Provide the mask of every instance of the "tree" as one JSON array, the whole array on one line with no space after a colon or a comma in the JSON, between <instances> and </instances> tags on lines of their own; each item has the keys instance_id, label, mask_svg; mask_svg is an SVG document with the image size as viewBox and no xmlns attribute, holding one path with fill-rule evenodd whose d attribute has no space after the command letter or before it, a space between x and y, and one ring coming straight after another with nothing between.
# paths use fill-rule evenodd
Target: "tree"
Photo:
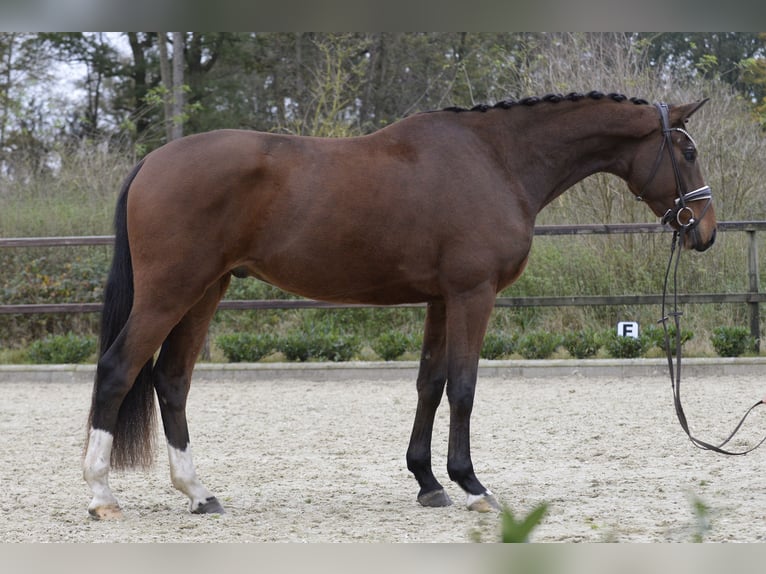
<instances>
[{"instance_id":1,"label":"tree","mask_svg":"<svg viewBox=\"0 0 766 574\"><path fill-rule=\"evenodd\" d=\"M13 111L17 104L12 91L16 69L16 51L19 40L20 33L0 33L0 175L7 170L7 139L10 129L10 124Z\"/></svg>"},{"instance_id":2,"label":"tree","mask_svg":"<svg viewBox=\"0 0 766 574\"><path fill-rule=\"evenodd\" d=\"M160 74L162 85L162 91L163 109L165 129L165 136L167 141L172 141L173 137L172 121L173 115L173 107L171 95L172 93L172 75L169 57L167 47L167 32L158 32L158 41Z\"/></svg>"},{"instance_id":3,"label":"tree","mask_svg":"<svg viewBox=\"0 0 766 574\"><path fill-rule=\"evenodd\" d=\"M183 133L195 133L223 127L315 133L350 133L368 133L411 113L453 105L465 106L555 92L600 90L619 91L649 99L691 82L720 78L750 102L756 116L766 126L766 35L750 33L398 33L293 33L183 32L171 33L127 32L127 53L121 54L111 33L1 34L0 39L0 155L0 163L7 162L11 134L19 150L22 131L27 144L53 138L119 138L132 144L139 156ZM46 84L45 71L58 61L76 64L83 71L77 82L84 96L63 106L49 105L48 115L36 113L35 109L50 103L50 96L35 87Z\"/></svg>"},{"instance_id":4,"label":"tree","mask_svg":"<svg viewBox=\"0 0 766 574\"><path fill-rule=\"evenodd\" d=\"M733 87L756 105L763 103L766 92L762 75L763 62L766 57L766 34L745 32L717 32L715 33L668 33L649 35L645 34L639 35L647 44L650 57L653 65L685 78L700 76L708 79L719 78Z\"/></svg>"},{"instance_id":5,"label":"tree","mask_svg":"<svg viewBox=\"0 0 766 574\"><path fill-rule=\"evenodd\" d=\"M41 46L35 34L15 33L0 33L0 177L23 178L35 173L43 165L49 146L44 140L45 136L43 132L46 103L44 99L46 94L43 86L50 81L49 66L49 54Z\"/></svg>"},{"instance_id":6,"label":"tree","mask_svg":"<svg viewBox=\"0 0 766 574\"><path fill-rule=\"evenodd\" d=\"M158 43L160 59L160 74L162 82L162 94L166 140L169 141L183 137L184 105L184 35L180 32L172 32L172 39L173 53L171 62L167 48L167 33L161 31L158 35Z\"/></svg>"},{"instance_id":7,"label":"tree","mask_svg":"<svg viewBox=\"0 0 766 574\"><path fill-rule=\"evenodd\" d=\"M180 32L173 32L173 80L172 85L173 89L172 94L173 98L171 139L179 139L183 134L184 94L184 35Z\"/></svg>"},{"instance_id":8,"label":"tree","mask_svg":"<svg viewBox=\"0 0 766 574\"><path fill-rule=\"evenodd\" d=\"M128 113L134 128L134 141L144 141L152 138L151 127L154 123L153 118L154 109L146 104L150 91L155 88L158 82L157 74L153 72L156 60L153 55L154 46L158 35L153 33L128 32L127 36L131 50L132 64L123 67L123 82L116 95L117 102L116 107Z\"/></svg>"},{"instance_id":9,"label":"tree","mask_svg":"<svg viewBox=\"0 0 766 574\"><path fill-rule=\"evenodd\" d=\"M116 64L118 60L116 51L107 39L104 32L90 33L78 33L44 33L39 35L40 41L56 50L61 60L84 65L85 75L80 84L85 93L85 105L81 112L77 128L81 137L94 137L101 134L102 113L105 108L105 83L107 79L115 76L120 68Z\"/></svg>"}]
</instances>

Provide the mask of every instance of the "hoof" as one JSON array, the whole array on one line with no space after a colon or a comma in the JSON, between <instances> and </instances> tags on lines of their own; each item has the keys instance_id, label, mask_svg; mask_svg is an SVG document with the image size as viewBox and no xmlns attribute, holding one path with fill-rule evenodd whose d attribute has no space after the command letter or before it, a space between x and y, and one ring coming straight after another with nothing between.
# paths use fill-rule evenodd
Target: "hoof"
<instances>
[{"instance_id":1,"label":"hoof","mask_svg":"<svg viewBox=\"0 0 766 574\"><path fill-rule=\"evenodd\" d=\"M191 511L194 514L224 514L225 512L222 506L219 502L216 497L210 497L203 503L199 504L196 508Z\"/></svg>"},{"instance_id":2,"label":"hoof","mask_svg":"<svg viewBox=\"0 0 766 574\"><path fill-rule=\"evenodd\" d=\"M449 506L453 503L450 498L443 489L433 491L419 495L417 499L420 504L425 507L442 507Z\"/></svg>"},{"instance_id":3,"label":"hoof","mask_svg":"<svg viewBox=\"0 0 766 574\"><path fill-rule=\"evenodd\" d=\"M118 504L110 504L87 509L91 517L97 520L120 520L124 518L123 514Z\"/></svg>"},{"instance_id":4,"label":"hoof","mask_svg":"<svg viewBox=\"0 0 766 574\"><path fill-rule=\"evenodd\" d=\"M493 512L501 512L502 509L494 496L490 491L486 491L483 495L468 495L467 500L467 506L468 510L484 513Z\"/></svg>"}]
</instances>

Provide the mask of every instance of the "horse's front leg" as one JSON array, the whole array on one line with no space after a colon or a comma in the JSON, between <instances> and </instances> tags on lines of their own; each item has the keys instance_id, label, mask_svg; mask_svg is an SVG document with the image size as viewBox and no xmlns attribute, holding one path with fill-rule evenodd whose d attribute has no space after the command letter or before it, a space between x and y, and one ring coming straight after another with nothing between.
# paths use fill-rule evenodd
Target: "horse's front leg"
<instances>
[{"instance_id":1,"label":"horse's front leg","mask_svg":"<svg viewBox=\"0 0 766 574\"><path fill-rule=\"evenodd\" d=\"M501 509L491 491L484 487L475 475L470 452L470 419L473 407L480 352L489 318L494 305L495 291L488 286L483 286L473 291L450 299L447 304L447 327L448 373L447 392L450 408L450 423L447 466L449 477L467 493L467 507L471 510L485 512Z\"/></svg>"},{"instance_id":2,"label":"horse's front leg","mask_svg":"<svg viewBox=\"0 0 766 574\"><path fill-rule=\"evenodd\" d=\"M433 507L449 506L452 502L432 472L431 457L432 431L436 412L442 397L447 376L446 335L446 317L444 301L428 303L423 345L417 383L418 399L416 414L407 455L407 467L414 475L419 484L420 489L417 500L422 506Z\"/></svg>"}]
</instances>

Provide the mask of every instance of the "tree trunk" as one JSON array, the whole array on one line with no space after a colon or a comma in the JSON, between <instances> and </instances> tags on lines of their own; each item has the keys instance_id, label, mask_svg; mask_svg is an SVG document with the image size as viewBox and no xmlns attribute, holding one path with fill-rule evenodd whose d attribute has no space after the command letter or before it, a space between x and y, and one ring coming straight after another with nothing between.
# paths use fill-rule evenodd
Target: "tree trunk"
<instances>
[{"instance_id":1,"label":"tree trunk","mask_svg":"<svg viewBox=\"0 0 766 574\"><path fill-rule=\"evenodd\" d=\"M173 32L173 84L172 139L177 139L183 137L184 88L184 36L183 32Z\"/></svg>"},{"instance_id":2,"label":"tree trunk","mask_svg":"<svg viewBox=\"0 0 766 574\"><path fill-rule=\"evenodd\" d=\"M140 140L142 135L149 129L151 123L145 114L136 113L144 103L149 88L147 84L147 69L146 52L152 44L152 39L150 35L146 34L141 37L135 32L128 32L127 34L133 57L133 65L130 74L134 84L132 115L136 116L135 123L136 139Z\"/></svg>"},{"instance_id":3,"label":"tree trunk","mask_svg":"<svg viewBox=\"0 0 766 574\"><path fill-rule=\"evenodd\" d=\"M167 32L158 32L158 43L160 62L160 72L161 82L164 89L163 100L163 107L166 142L174 139L172 126L173 124L173 108L171 100L172 88L172 83L171 70L167 47Z\"/></svg>"},{"instance_id":4,"label":"tree trunk","mask_svg":"<svg viewBox=\"0 0 766 574\"><path fill-rule=\"evenodd\" d=\"M14 53L14 46L16 39L16 33L9 33L4 39L6 44L4 47L4 63L3 78L0 82L0 106L2 106L2 113L0 113L0 175L4 174L6 169L6 134L10 116L10 109L12 105L11 98L11 89L13 77L12 73Z\"/></svg>"}]
</instances>

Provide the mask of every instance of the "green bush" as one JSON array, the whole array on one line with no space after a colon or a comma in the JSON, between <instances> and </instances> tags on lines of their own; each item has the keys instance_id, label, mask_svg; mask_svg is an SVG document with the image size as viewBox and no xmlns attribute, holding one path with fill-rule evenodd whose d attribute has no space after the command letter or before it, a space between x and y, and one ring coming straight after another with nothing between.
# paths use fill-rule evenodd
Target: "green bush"
<instances>
[{"instance_id":1,"label":"green bush","mask_svg":"<svg viewBox=\"0 0 766 574\"><path fill-rule=\"evenodd\" d=\"M711 340L714 348L719 356L724 357L736 357L742 355L749 348L753 346L753 340L747 328L735 326L723 326L714 328Z\"/></svg>"},{"instance_id":2,"label":"green bush","mask_svg":"<svg viewBox=\"0 0 766 574\"><path fill-rule=\"evenodd\" d=\"M665 331L662 326L650 326L645 329L643 335L646 342L646 347L655 346L666 352L666 344ZM676 328L674 324L668 325L668 332L671 352L674 356L676 352ZM691 330L681 329L681 343L682 345L695 337Z\"/></svg>"},{"instance_id":3,"label":"green bush","mask_svg":"<svg viewBox=\"0 0 766 574\"><path fill-rule=\"evenodd\" d=\"M515 338L507 333L490 332L486 334L481 351L481 357L485 359L498 359L513 353L516 345Z\"/></svg>"},{"instance_id":4,"label":"green bush","mask_svg":"<svg viewBox=\"0 0 766 574\"><path fill-rule=\"evenodd\" d=\"M93 337L79 336L73 333L62 335L49 336L41 340L36 341L30 345L27 355L31 362L37 364L64 364L85 362L96 350L96 339Z\"/></svg>"},{"instance_id":5,"label":"green bush","mask_svg":"<svg viewBox=\"0 0 766 574\"><path fill-rule=\"evenodd\" d=\"M518 352L526 359L544 359L550 357L561 343L561 337L553 333L545 331L527 333L519 339L517 347Z\"/></svg>"},{"instance_id":6,"label":"green bush","mask_svg":"<svg viewBox=\"0 0 766 574\"><path fill-rule=\"evenodd\" d=\"M240 333L235 333L231 334L225 334L217 337L216 342L226 357L231 362L257 362L274 351L276 347L274 337L268 334Z\"/></svg>"},{"instance_id":7,"label":"green bush","mask_svg":"<svg viewBox=\"0 0 766 574\"><path fill-rule=\"evenodd\" d=\"M596 354L601 346L601 339L595 331L589 330L580 330L582 331L571 332L566 334L563 339L563 345L567 350L571 356L580 359L591 357Z\"/></svg>"},{"instance_id":8,"label":"green bush","mask_svg":"<svg viewBox=\"0 0 766 574\"><path fill-rule=\"evenodd\" d=\"M361 347L361 341L357 336L351 335L342 335L334 333L327 333L315 338L314 343L314 357L320 360L327 360L335 362L342 362L351 360Z\"/></svg>"},{"instance_id":9,"label":"green bush","mask_svg":"<svg viewBox=\"0 0 766 574\"><path fill-rule=\"evenodd\" d=\"M80 302L85 303L97 303L102 301L103 293L102 287L107 274L109 261L102 247L100 251L95 247L61 247L57 248L0 249L0 297L3 304L42 304ZM21 341L41 340L51 335L63 335L69 333L80 335L92 335L98 331L99 317L96 313L36 314L10 314L0 315L0 345L16 345Z\"/></svg>"},{"instance_id":10,"label":"green bush","mask_svg":"<svg viewBox=\"0 0 766 574\"><path fill-rule=\"evenodd\" d=\"M604 346L611 357L618 358L637 358L641 356L647 348L647 339L643 336L636 338L618 335L617 333L611 333L606 339Z\"/></svg>"},{"instance_id":11,"label":"green bush","mask_svg":"<svg viewBox=\"0 0 766 574\"><path fill-rule=\"evenodd\" d=\"M410 345L410 338L400 331L393 331L382 334L371 343L372 348L380 357L386 361L394 360L400 356L408 350Z\"/></svg>"},{"instance_id":12,"label":"green bush","mask_svg":"<svg viewBox=\"0 0 766 574\"><path fill-rule=\"evenodd\" d=\"M303 362L308 360L312 356L311 343L309 339L302 333L298 332L293 332L283 337L278 339L276 345L278 350L282 352L288 361L299 361Z\"/></svg>"},{"instance_id":13,"label":"green bush","mask_svg":"<svg viewBox=\"0 0 766 574\"><path fill-rule=\"evenodd\" d=\"M322 332L310 331L308 332L293 332L282 338L278 339L276 344L277 350L281 351L288 360L303 362L312 359L340 362L350 360L358 351L361 346L361 341L357 336L340 334L335 332Z\"/></svg>"}]
</instances>

